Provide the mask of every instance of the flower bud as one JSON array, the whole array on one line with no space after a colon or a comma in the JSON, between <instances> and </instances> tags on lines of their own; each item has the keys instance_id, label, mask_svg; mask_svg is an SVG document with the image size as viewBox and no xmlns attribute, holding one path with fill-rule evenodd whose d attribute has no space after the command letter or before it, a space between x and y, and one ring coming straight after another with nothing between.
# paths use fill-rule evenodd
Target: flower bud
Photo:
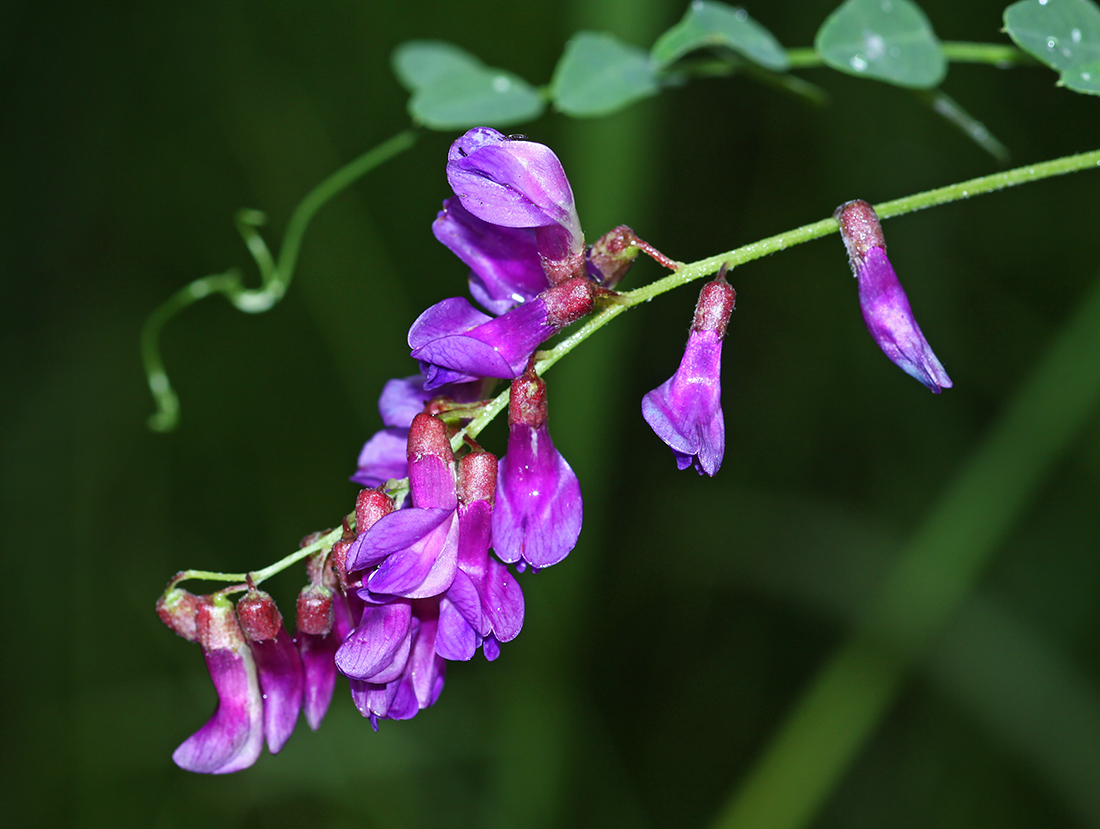
<instances>
[{"instance_id":1,"label":"flower bud","mask_svg":"<svg viewBox=\"0 0 1100 829\"><path fill-rule=\"evenodd\" d=\"M197 636L196 623L196 614L200 597L180 588L170 587L158 599L156 603L156 612L163 623L178 635L189 641L196 641Z\"/></svg>"},{"instance_id":2,"label":"flower bud","mask_svg":"<svg viewBox=\"0 0 1100 829\"><path fill-rule=\"evenodd\" d=\"M283 619L272 596L264 591L252 588L237 602L237 613L241 628L250 641L258 642L275 639L283 624Z\"/></svg>"},{"instance_id":3,"label":"flower bud","mask_svg":"<svg viewBox=\"0 0 1100 829\"><path fill-rule=\"evenodd\" d=\"M316 635L327 635L332 629L334 620L333 609L333 593L329 588L319 584L310 584L303 588L298 596L296 610L296 631Z\"/></svg>"}]
</instances>

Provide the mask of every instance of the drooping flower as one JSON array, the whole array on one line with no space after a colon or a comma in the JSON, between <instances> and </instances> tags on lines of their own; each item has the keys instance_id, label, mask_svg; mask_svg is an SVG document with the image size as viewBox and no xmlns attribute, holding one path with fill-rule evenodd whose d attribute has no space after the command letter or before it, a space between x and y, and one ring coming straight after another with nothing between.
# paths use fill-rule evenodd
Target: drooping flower
<instances>
[{"instance_id":1,"label":"drooping flower","mask_svg":"<svg viewBox=\"0 0 1100 829\"><path fill-rule=\"evenodd\" d=\"M237 604L238 619L250 647L257 669L260 686L264 701L264 731L269 751L273 754L278 753L292 734L302 707L304 681L302 665L299 654L284 625L282 617L271 595L252 587Z\"/></svg>"},{"instance_id":2,"label":"drooping flower","mask_svg":"<svg viewBox=\"0 0 1100 829\"><path fill-rule=\"evenodd\" d=\"M536 142L510 138L493 129L482 127L470 130L454 142L449 151L446 171L449 184L467 212L483 222L504 228L528 228L534 230L535 248L550 285L556 285L571 277L584 275L585 244L571 188L560 161L550 148ZM505 243L503 255L495 254L491 245L476 244L480 252L501 263L514 260L522 245L517 235L513 241ZM504 278L502 293L488 288L494 281L491 277L486 287L491 299L499 300L511 295L508 287L525 286L529 271L524 271L524 278L513 282L514 275ZM455 251L466 262L471 234L465 232ZM442 242L451 246L445 233ZM482 279L489 272L481 270Z\"/></svg>"},{"instance_id":3,"label":"drooping flower","mask_svg":"<svg viewBox=\"0 0 1100 829\"><path fill-rule=\"evenodd\" d=\"M263 702L255 663L230 601L222 595L200 597L195 616L197 637L218 696L218 706L209 721L198 731L182 743L173 754L173 761L184 770L202 773L229 773L249 767L257 760L262 750L264 737Z\"/></svg>"},{"instance_id":4,"label":"drooping flower","mask_svg":"<svg viewBox=\"0 0 1100 829\"><path fill-rule=\"evenodd\" d=\"M886 254L885 243L878 217L871 205L861 199L842 204L834 213L834 218L838 221L852 269L857 279L860 306L865 323L875 342L892 362L937 394L953 385L942 365L931 349L914 317L907 297Z\"/></svg>"},{"instance_id":5,"label":"drooping flower","mask_svg":"<svg viewBox=\"0 0 1100 829\"><path fill-rule=\"evenodd\" d=\"M336 666L350 678L382 686L401 677L414 640L413 599L435 598L449 588L457 570L458 540L457 501L453 458L444 423L430 414L420 413L413 419L408 442L409 479L412 507L383 515L355 541L346 554L348 571L372 570L364 576L357 596L366 603L360 621L350 636L342 643L336 655Z\"/></svg>"},{"instance_id":6,"label":"drooping flower","mask_svg":"<svg viewBox=\"0 0 1100 829\"><path fill-rule=\"evenodd\" d=\"M586 277L574 277L553 287L495 319L478 311L464 298L451 298L436 304L421 314L409 330L408 341L413 358L418 360L426 380L424 387L428 391L452 383L464 383L487 377L513 379L522 373L530 356L540 344L563 328L591 312L594 302L595 284Z\"/></svg>"},{"instance_id":7,"label":"drooping flower","mask_svg":"<svg viewBox=\"0 0 1100 829\"><path fill-rule=\"evenodd\" d=\"M502 561L540 569L562 561L574 547L579 537L583 515L580 487L575 473L554 446L547 427L546 383L530 368L512 383L510 392L508 452L499 462L496 498L491 520L493 547Z\"/></svg>"},{"instance_id":8,"label":"drooping flower","mask_svg":"<svg viewBox=\"0 0 1100 829\"><path fill-rule=\"evenodd\" d=\"M678 369L670 379L644 396L642 402L643 417L657 435L672 449L679 469L684 469L693 464L699 473L712 476L719 470L724 454L724 422L721 404L721 386L720 379L722 343L735 300L735 290L725 281L724 272L704 286L700 294L687 344Z\"/></svg>"},{"instance_id":9,"label":"drooping flower","mask_svg":"<svg viewBox=\"0 0 1100 829\"><path fill-rule=\"evenodd\" d=\"M516 638L522 626L524 611L523 595L518 584L506 567L490 555L491 519L497 481L498 460L489 452L475 451L460 459L458 474L460 535L457 573L451 586L441 599L435 652L447 659L466 660L471 658L480 644L486 657L491 662L499 655L499 644Z\"/></svg>"}]
</instances>

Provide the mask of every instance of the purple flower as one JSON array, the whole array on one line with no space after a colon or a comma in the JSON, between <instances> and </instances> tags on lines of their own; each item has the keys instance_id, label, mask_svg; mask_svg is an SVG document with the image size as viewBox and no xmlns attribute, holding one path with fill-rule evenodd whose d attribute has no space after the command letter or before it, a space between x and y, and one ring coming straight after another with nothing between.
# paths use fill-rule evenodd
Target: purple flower
<instances>
[{"instance_id":1,"label":"purple flower","mask_svg":"<svg viewBox=\"0 0 1100 829\"><path fill-rule=\"evenodd\" d=\"M853 271L857 279L860 306L865 323L874 340L890 360L935 393L952 386L952 382L927 342L913 315L908 299L887 257L884 239L877 215L868 202L857 200L842 204L835 212Z\"/></svg>"},{"instance_id":2,"label":"purple flower","mask_svg":"<svg viewBox=\"0 0 1100 829\"><path fill-rule=\"evenodd\" d=\"M198 731L182 743L173 754L173 761L184 770L203 773L229 773L250 767L262 752L264 733L263 712L264 706L253 656L239 625L231 602L223 596L200 597L196 613L197 637L218 696L218 705L210 720Z\"/></svg>"},{"instance_id":3,"label":"purple flower","mask_svg":"<svg viewBox=\"0 0 1100 829\"><path fill-rule=\"evenodd\" d=\"M286 630L280 613L271 595L252 587L237 605L238 618L251 650L257 669L260 687L264 701L264 731L269 751L273 754L278 753L292 734L302 707L303 693L303 668L297 649Z\"/></svg>"},{"instance_id":4,"label":"purple flower","mask_svg":"<svg viewBox=\"0 0 1100 829\"><path fill-rule=\"evenodd\" d=\"M350 682L353 702L363 716L369 717L376 730L378 717L397 720L413 718L419 710L433 705L443 688L446 663L436 652L435 646L439 615L439 598L413 600L408 605L407 625L400 628L400 641L409 643L404 660L399 670L377 673L375 677L394 676L386 681L373 681L351 678Z\"/></svg>"},{"instance_id":5,"label":"purple flower","mask_svg":"<svg viewBox=\"0 0 1100 829\"><path fill-rule=\"evenodd\" d=\"M670 379L644 396L642 402L643 417L657 435L672 449L679 469L684 469L693 464L699 473L713 476L720 467L724 452L724 423L721 405L721 388L720 379L722 342L735 300L735 290L725 281L724 273L703 287L696 307L694 319L685 350L678 369Z\"/></svg>"},{"instance_id":6,"label":"purple flower","mask_svg":"<svg viewBox=\"0 0 1100 829\"><path fill-rule=\"evenodd\" d=\"M478 218L463 207L460 199L453 197L446 200L432 227L435 236L472 269L469 279L470 292L477 302L493 314L503 314L514 306L531 299L550 286L542 267L534 229L507 227L488 223Z\"/></svg>"},{"instance_id":7,"label":"purple flower","mask_svg":"<svg viewBox=\"0 0 1100 829\"><path fill-rule=\"evenodd\" d=\"M309 623L307 614L312 610L314 615L318 615L316 606L310 608L299 600L297 628L294 641L298 649L303 668L303 712L311 729L315 731L319 728L330 704L334 690L337 672L334 658L339 646L349 634L353 626L351 610L347 599L341 592L330 592L331 604L328 613L322 614L331 620L331 626L326 631L323 626L315 627Z\"/></svg>"},{"instance_id":8,"label":"purple flower","mask_svg":"<svg viewBox=\"0 0 1100 829\"><path fill-rule=\"evenodd\" d=\"M486 377L513 379L522 373L530 356L540 344L561 329L589 313L593 308L595 285L586 277L576 277L565 281L494 319L474 309L467 300L460 298L447 299L429 308L413 324L407 335L413 358L418 360L426 380L424 389L432 390L449 383L462 383Z\"/></svg>"},{"instance_id":9,"label":"purple flower","mask_svg":"<svg viewBox=\"0 0 1100 829\"><path fill-rule=\"evenodd\" d=\"M510 396L508 453L500 460L495 504L491 523L494 550L504 562L541 569L562 561L574 547L580 534L583 510L579 483L574 472L554 446L547 428L546 383L531 369L512 382Z\"/></svg>"},{"instance_id":10,"label":"purple flower","mask_svg":"<svg viewBox=\"0 0 1100 829\"><path fill-rule=\"evenodd\" d=\"M460 534L457 572L452 584L440 602L439 627L436 639L436 652L449 660L469 660L479 645L484 644L485 657L492 662L499 654L499 644L515 638L522 627L524 608L522 592L507 567L489 555L492 510L497 480L497 460L491 453L476 451L463 457L459 463L459 518Z\"/></svg>"},{"instance_id":11,"label":"purple flower","mask_svg":"<svg viewBox=\"0 0 1100 829\"><path fill-rule=\"evenodd\" d=\"M503 228L534 228L535 248L550 285L555 285L571 277L584 274L585 245L570 185L560 162L551 149L539 143L508 138L495 130L483 127L470 130L452 144L448 155L447 178L454 192L467 212L483 222ZM472 248L497 261L497 275L504 277L503 287L514 284L530 287L525 277L513 283L517 273L508 267L524 246L518 235L502 234L501 251L494 253L493 245L470 241L474 233L466 230L455 248L446 238L440 238L484 279L492 269L480 268L469 260ZM487 289L496 281L491 275L486 289L490 299L501 300L512 293Z\"/></svg>"}]
</instances>

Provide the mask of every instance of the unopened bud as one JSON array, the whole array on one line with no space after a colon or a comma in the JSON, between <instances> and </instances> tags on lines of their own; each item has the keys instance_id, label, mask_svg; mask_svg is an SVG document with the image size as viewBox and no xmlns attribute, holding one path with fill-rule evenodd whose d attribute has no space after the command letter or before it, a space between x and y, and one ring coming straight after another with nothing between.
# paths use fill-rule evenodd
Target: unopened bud
<instances>
[{"instance_id":1,"label":"unopened bud","mask_svg":"<svg viewBox=\"0 0 1100 829\"><path fill-rule=\"evenodd\" d=\"M242 629L249 640L257 642L275 639L283 624L282 616L272 596L264 591L252 587L237 603L237 614Z\"/></svg>"},{"instance_id":2,"label":"unopened bud","mask_svg":"<svg viewBox=\"0 0 1100 829\"><path fill-rule=\"evenodd\" d=\"M638 239L630 227L623 225L617 227L600 237L591 247L588 253L588 261L598 274L601 287L612 288L626 275L639 254Z\"/></svg>"},{"instance_id":3,"label":"unopened bud","mask_svg":"<svg viewBox=\"0 0 1100 829\"><path fill-rule=\"evenodd\" d=\"M557 329L561 329L584 317L593 310L595 287L594 283L586 277L573 277L543 292L539 296L545 304L547 315L547 323Z\"/></svg>"},{"instance_id":4,"label":"unopened bud","mask_svg":"<svg viewBox=\"0 0 1100 829\"><path fill-rule=\"evenodd\" d=\"M534 428L538 428L547 422L548 413L545 381L535 373L533 367L529 367L527 371L512 382L510 390L508 422L510 426L521 425Z\"/></svg>"},{"instance_id":5,"label":"unopened bud","mask_svg":"<svg viewBox=\"0 0 1100 829\"><path fill-rule=\"evenodd\" d=\"M189 641L196 641L197 636L196 621L196 614L200 598L184 589L172 587L159 597L156 603L156 612L163 623L175 633Z\"/></svg>"},{"instance_id":6,"label":"unopened bud","mask_svg":"<svg viewBox=\"0 0 1100 829\"><path fill-rule=\"evenodd\" d=\"M718 340L724 338L731 313L735 306L736 292L727 282L723 270L716 279L703 286L696 306L692 329L694 331L708 331L717 333Z\"/></svg>"},{"instance_id":7,"label":"unopened bud","mask_svg":"<svg viewBox=\"0 0 1100 829\"><path fill-rule=\"evenodd\" d=\"M334 620L333 601L333 595L331 589L319 584L311 584L302 589L297 599L296 628L298 632L316 635L327 635L332 629Z\"/></svg>"},{"instance_id":8,"label":"unopened bud","mask_svg":"<svg viewBox=\"0 0 1100 829\"><path fill-rule=\"evenodd\" d=\"M355 510L356 518L356 534L361 534L366 531L382 517L393 511L394 505L393 500L380 489L362 489L357 497ZM450 451L450 446L448 441L446 450Z\"/></svg>"},{"instance_id":9,"label":"unopened bud","mask_svg":"<svg viewBox=\"0 0 1100 829\"><path fill-rule=\"evenodd\" d=\"M483 451L475 451L461 458L458 463L458 496L461 503L468 505L476 501L485 501L492 505L496 488L497 470L497 459L493 454Z\"/></svg>"}]
</instances>

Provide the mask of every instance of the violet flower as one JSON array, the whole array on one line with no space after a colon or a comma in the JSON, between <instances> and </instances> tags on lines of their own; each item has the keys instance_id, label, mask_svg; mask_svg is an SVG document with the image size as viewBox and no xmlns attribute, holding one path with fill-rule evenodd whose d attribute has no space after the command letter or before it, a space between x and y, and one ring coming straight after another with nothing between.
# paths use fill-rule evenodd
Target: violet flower
<instances>
[{"instance_id":1,"label":"violet flower","mask_svg":"<svg viewBox=\"0 0 1100 829\"><path fill-rule=\"evenodd\" d=\"M586 277L574 277L545 291L495 319L478 311L464 298L447 299L427 309L411 326L408 336L412 357L420 362L422 372L426 378L424 390L433 390L450 383L463 383L487 377L513 379L522 373L530 356L540 344L558 331L591 312L594 302L595 284Z\"/></svg>"},{"instance_id":2,"label":"violet flower","mask_svg":"<svg viewBox=\"0 0 1100 829\"><path fill-rule=\"evenodd\" d=\"M446 665L445 660L436 653L435 647L439 613L439 598L434 598L410 601L407 634L409 648L405 662L395 677L384 682L375 682L351 678L350 683L353 702L363 716L368 717L376 731L379 717L397 720L413 718L418 711L433 705L443 689Z\"/></svg>"},{"instance_id":3,"label":"violet flower","mask_svg":"<svg viewBox=\"0 0 1100 829\"><path fill-rule=\"evenodd\" d=\"M269 751L273 754L278 753L292 734L302 707L304 679L302 665L298 652L284 626L282 617L271 595L252 587L237 604L238 620L249 644L257 669L260 686L264 701L264 731Z\"/></svg>"},{"instance_id":4,"label":"violet flower","mask_svg":"<svg viewBox=\"0 0 1100 829\"><path fill-rule=\"evenodd\" d=\"M411 599L433 598L449 589L457 570L458 541L457 500L452 455L445 425L436 417L422 412L413 419L408 442L409 479L412 507L383 515L348 548L346 567L350 571L373 569L365 578L357 596L367 603L358 626L336 652L336 666L350 678L374 684L387 684L402 675L412 647L414 630Z\"/></svg>"},{"instance_id":5,"label":"violet flower","mask_svg":"<svg viewBox=\"0 0 1100 829\"><path fill-rule=\"evenodd\" d=\"M838 221L852 269L857 279L860 306L865 323L875 342L892 362L937 394L953 385L943 366L932 351L914 317L907 297L886 254L885 242L877 215L871 205L861 199L842 204L834 213L834 218Z\"/></svg>"},{"instance_id":6,"label":"violet flower","mask_svg":"<svg viewBox=\"0 0 1100 829\"><path fill-rule=\"evenodd\" d=\"M470 130L454 142L449 150L446 171L449 184L467 212L483 222L503 228L534 228L535 247L550 286L585 273L585 245L570 185L560 162L551 149L539 143L508 138L496 130L482 127ZM455 236L445 232L440 239L466 261L485 282L486 292L491 300L498 301L531 286L527 270L517 279L518 272L508 267L526 247L521 236L500 234L500 251L485 242L484 229L471 230L468 224L466 229ZM470 261L474 252L497 262L495 270L479 267Z\"/></svg>"},{"instance_id":7,"label":"violet flower","mask_svg":"<svg viewBox=\"0 0 1100 829\"><path fill-rule=\"evenodd\" d=\"M547 428L546 383L530 369L511 384L508 422L509 426L508 453L500 459L495 503L491 523L494 549L502 561L540 569L561 562L574 547L580 534L583 512L579 482L574 472L554 446Z\"/></svg>"},{"instance_id":8,"label":"violet flower","mask_svg":"<svg viewBox=\"0 0 1100 829\"><path fill-rule=\"evenodd\" d=\"M672 449L678 468L682 470L693 464L699 473L712 476L719 470L724 454L724 422L721 404L721 386L720 379L722 343L735 300L735 290L726 282L723 271L716 279L704 286L700 294L687 344L678 369L670 379L644 396L642 402L643 417L660 439Z\"/></svg>"},{"instance_id":9,"label":"violet flower","mask_svg":"<svg viewBox=\"0 0 1100 829\"><path fill-rule=\"evenodd\" d=\"M263 712L264 706L255 664L251 652L239 625L231 602L223 596L201 596L196 611L197 637L218 696L218 706L209 721L198 731L182 743L173 754L173 761L184 770L202 773L229 773L249 767L257 760L262 750L264 734Z\"/></svg>"},{"instance_id":10,"label":"violet flower","mask_svg":"<svg viewBox=\"0 0 1100 829\"><path fill-rule=\"evenodd\" d=\"M523 593L507 567L489 555L491 536L491 518L496 487L498 462L492 454L477 450L460 459L458 478L460 535L457 572L451 586L441 599L435 652L447 659L468 661L482 644L486 658L492 662L499 654L499 644L516 638L522 626L524 611Z\"/></svg>"}]
</instances>

